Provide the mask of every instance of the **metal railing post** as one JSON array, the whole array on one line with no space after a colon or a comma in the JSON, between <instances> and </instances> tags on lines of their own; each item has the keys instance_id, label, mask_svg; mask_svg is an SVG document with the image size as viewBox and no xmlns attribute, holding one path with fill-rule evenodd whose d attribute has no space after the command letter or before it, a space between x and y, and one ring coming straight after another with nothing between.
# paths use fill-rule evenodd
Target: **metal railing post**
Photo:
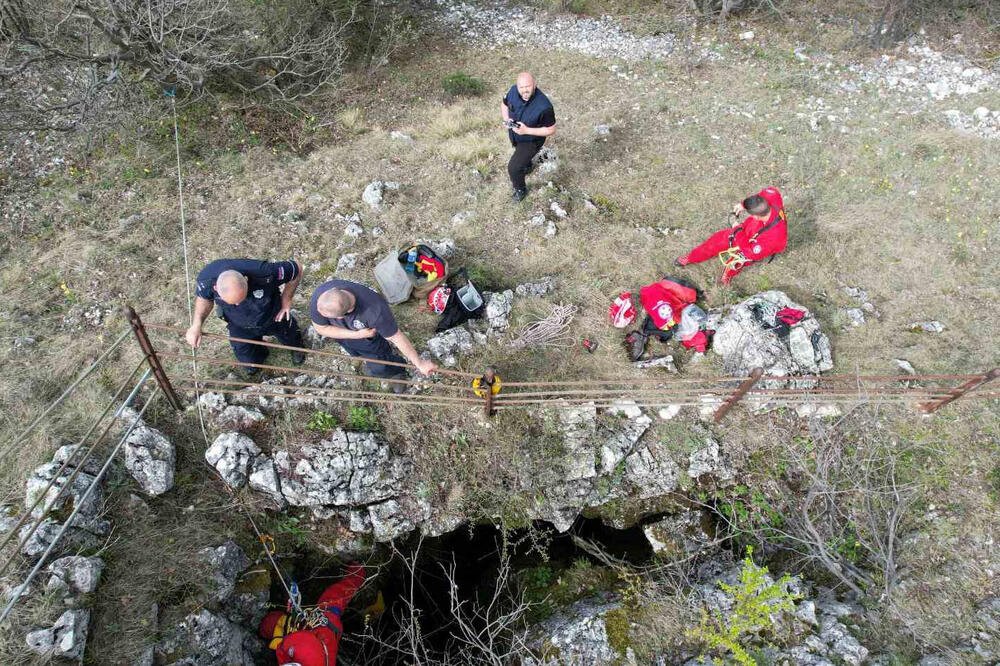
<instances>
[{"instance_id":1,"label":"metal railing post","mask_svg":"<svg viewBox=\"0 0 1000 666\"><path fill-rule=\"evenodd\" d=\"M495 380L495 372L492 368L488 368L483 376L483 382L485 389L485 414L487 418L492 417L495 413L494 404L493 406L494 399L493 388Z\"/></svg>"},{"instance_id":2,"label":"metal railing post","mask_svg":"<svg viewBox=\"0 0 1000 666\"><path fill-rule=\"evenodd\" d=\"M737 388L720 406L716 411L714 415L714 422L718 424L728 412L759 380L763 373L763 368L755 368L749 377L740 384Z\"/></svg>"},{"instance_id":3,"label":"metal railing post","mask_svg":"<svg viewBox=\"0 0 1000 666\"><path fill-rule=\"evenodd\" d=\"M149 338L145 328L139 316L131 306L125 306L124 313L131 327L139 345L149 365L155 379L172 407L176 410L182 410L183 406L171 383Z\"/></svg>"},{"instance_id":4,"label":"metal railing post","mask_svg":"<svg viewBox=\"0 0 1000 666\"><path fill-rule=\"evenodd\" d=\"M1000 368L995 368L988 372L948 391L946 396L937 400L921 404L919 409L926 414L930 414L942 407L960 398L968 392L999 377L1000 377Z\"/></svg>"}]
</instances>

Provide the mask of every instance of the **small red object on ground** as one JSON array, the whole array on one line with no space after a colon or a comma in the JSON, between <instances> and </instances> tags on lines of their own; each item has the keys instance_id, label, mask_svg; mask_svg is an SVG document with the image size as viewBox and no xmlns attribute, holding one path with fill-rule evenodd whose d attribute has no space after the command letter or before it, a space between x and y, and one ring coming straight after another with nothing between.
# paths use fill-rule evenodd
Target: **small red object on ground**
<instances>
[{"instance_id":1,"label":"small red object on ground","mask_svg":"<svg viewBox=\"0 0 1000 666\"><path fill-rule=\"evenodd\" d=\"M588 352L592 353L596 350L598 346L598 342L585 338L581 341L583 346Z\"/></svg>"}]
</instances>

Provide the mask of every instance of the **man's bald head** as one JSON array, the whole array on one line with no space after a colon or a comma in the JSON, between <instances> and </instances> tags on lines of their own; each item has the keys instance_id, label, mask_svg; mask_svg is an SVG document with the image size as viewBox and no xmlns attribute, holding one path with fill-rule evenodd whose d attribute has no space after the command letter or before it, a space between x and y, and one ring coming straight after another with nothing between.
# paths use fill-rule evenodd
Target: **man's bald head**
<instances>
[{"instance_id":1,"label":"man's bald head","mask_svg":"<svg viewBox=\"0 0 1000 666\"><path fill-rule=\"evenodd\" d=\"M536 88L536 82L534 76L529 72L525 71L518 74L516 82L516 87L521 98L526 101L532 96Z\"/></svg>"},{"instance_id":2,"label":"man's bald head","mask_svg":"<svg viewBox=\"0 0 1000 666\"><path fill-rule=\"evenodd\" d=\"M356 301L353 294L345 290L335 289L331 289L321 294L317 301L317 309L322 316L330 318L335 318L342 317L353 309Z\"/></svg>"},{"instance_id":3,"label":"man's bald head","mask_svg":"<svg viewBox=\"0 0 1000 666\"><path fill-rule=\"evenodd\" d=\"M237 271L233 270L227 270L219 274L215 286L215 290L223 301L231 305L238 305L246 298L248 290L248 282L246 277Z\"/></svg>"}]
</instances>

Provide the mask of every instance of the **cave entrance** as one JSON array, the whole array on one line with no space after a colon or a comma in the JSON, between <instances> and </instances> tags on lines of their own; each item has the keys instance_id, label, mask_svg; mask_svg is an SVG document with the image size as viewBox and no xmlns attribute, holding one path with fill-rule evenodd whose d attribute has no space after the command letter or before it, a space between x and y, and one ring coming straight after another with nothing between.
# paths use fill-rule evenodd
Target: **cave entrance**
<instances>
[{"instance_id":1,"label":"cave entrance","mask_svg":"<svg viewBox=\"0 0 1000 666\"><path fill-rule=\"evenodd\" d=\"M409 654L418 642L422 660L459 662L455 659L470 659L467 633L483 632L491 622L510 622L509 631L546 616L545 589L570 570L586 579L586 570L611 571L602 567L610 560L638 564L651 560L653 552L640 526L619 530L594 519L579 517L568 532L559 533L549 523L537 522L528 528L504 531L495 525L467 525L439 537L413 537L395 544L379 544L368 566L369 581L342 616L345 630L340 649L342 664L398 664L413 661ZM326 587L340 578L344 566L331 564L329 556L303 552L295 568L304 603L312 603ZM380 591L385 609L375 617L370 611ZM272 600L284 599L280 583L272 592ZM499 631L501 644L506 632Z\"/></svg>"}]
</instances>

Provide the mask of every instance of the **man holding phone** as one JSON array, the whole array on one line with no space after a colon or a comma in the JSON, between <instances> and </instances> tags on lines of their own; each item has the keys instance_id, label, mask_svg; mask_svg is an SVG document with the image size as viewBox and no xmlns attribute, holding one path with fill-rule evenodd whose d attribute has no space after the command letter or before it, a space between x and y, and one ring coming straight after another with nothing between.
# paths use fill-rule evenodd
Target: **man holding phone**
<instances>
[{"instance_id":1,"label":"man holding phone","mask_svg":"<svg viewBox=\"0 0 1000 666\"><path fill-rule=\"evenodd\" d=\"M520 202L527 194L525 177L532 169L532 160L542 147L547 137L553 135L556 130L556 120L553 106L545 94L537 87L535 79L530 72L522 72L517 77L516 84L512 86L502 101L500 109L504 127L514 148L514 152L508 164L508 173L514 190L513 201Z\"/></svg>"}]
</instances>

